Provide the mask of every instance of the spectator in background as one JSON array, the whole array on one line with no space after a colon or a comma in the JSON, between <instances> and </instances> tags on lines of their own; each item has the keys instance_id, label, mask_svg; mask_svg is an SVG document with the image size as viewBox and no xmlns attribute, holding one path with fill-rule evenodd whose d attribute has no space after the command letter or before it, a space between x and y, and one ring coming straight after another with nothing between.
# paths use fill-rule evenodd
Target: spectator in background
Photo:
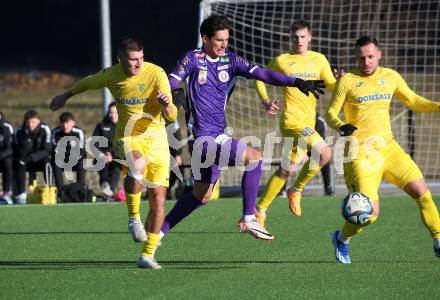
<instances>
[{"instance_id":1,"label":"spectator in background","mask_svg":"<svg viewBox=\"0 0 440 300\"><path fill-rule=\"evenodd\" d=\"M22 204L26 203L27 197L25 192L26 180L26 171L32 172L41 171L46 172L45 167L47 163L50 163L50 157L52 148L51 141L51 132L49 126L42 122L38 114L35 110L30 110L25 113L22 127L18 128L15 135L14 148L14 163L16 174L14 177L16 185L16 193L15 202L18 204Z\"/></svg>"},{"instance_id":2,"label":"spectator in background","mask_svg":"<svg viewBox=\"0 0 440 300\"><path fill-rule=\"evenodd\" d=\"M0 199L0 204L12 204L12 194L11 190L12 186L13 154L13 135L14 131L13 127L10 123L5 120L4 114L0 111L0 171L2 174L2 193Z\"/></svg>"},{"instance_id":3,"label":"spectator in background","mask_svg":"<svg viewBox=\"0 0 440 300\"><path fill-rule=\"evenodd\" d=\"M183 177L183 158L182 154L183 150L183 146L177 149L175 149L178 140L179 143L182 139L182 137L178 120L176 118L175 122L167 123L167 133L168 137L169 147L171 158L170 166L175 169L176 165ZM172 195L171 190L177 181L178 184L175 190L174 198L178 198L182 196L183 190L183 182L178 182L178 178L174 171L170 171L169 186L167 192L167 199L172 199ZM174 162L173 157L175 160Z\"/></svg>"},{"instance_id":4,"label":"spectator in background","mask_svg":"<svg viewBox=\"0 0 440 300\"><path fill-rule=\"evenodd\" d=\"M56 156L59 151L64 151L64 163L68 164L72 159L76 159L72 155L72 151L77 151L74 149L79 148L79 158L77 163L72 167L72 171L76 171L76 176L77 182L82 188L85 187L85 170L83 164L83 160L85 157L85 148L84 131L80 128L76 126L76 122L72 113L68 112L63 112L59 117L60 126L56 128L52 131L52 143L54 148L53 163L53 168L55 181L59 194L62 193L64 185L64 178L63 173L64 169L60 164L56 162ZM63 137L69 137L69 141L65 144L64 143L58 144ZM63 145L65 145L65 150L63 149Z\"/></svg>"},{"instance_id":5,"label":"spectator in background","mask_svg":"<svg viewBox=\"0 0 440 300\"><path fill-rule=\"evenodd\" d=\"M99 179L102 195L108 198L113 197L118 186L121 172L121 165L114 160L116 157L116 153L112 145L115 135L116 124L118 120L118 115L115 102L111 102L108 107L107 113L102 122L97 124L93 132L93 136L104 136L108 141L108 147L97 147L105 156L105 165L103 169L99 171Z\"/></svg>"}]
</instances>

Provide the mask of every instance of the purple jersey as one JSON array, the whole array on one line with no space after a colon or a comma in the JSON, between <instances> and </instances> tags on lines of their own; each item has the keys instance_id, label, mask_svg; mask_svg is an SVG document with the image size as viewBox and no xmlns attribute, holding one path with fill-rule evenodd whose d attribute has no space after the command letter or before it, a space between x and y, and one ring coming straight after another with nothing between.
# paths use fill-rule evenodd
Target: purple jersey
<instances>
[{"instance_id":1,"label":"purple jersey","mask_svg":"<svg viewBox=\"0 0 440 300\"><path fill-rule=\"evenodd\" d=\"M227 50L224 56L213 59L207 56L203 49L199 49L186 52L178 62L174 70L170 75L170 82L174 90L173 81L177 84L173 79L180 81L187 79L187 88L189 99L187 111L187 118L188 126L195 138L202 136L211 136L215 137L223 133L226 126L225 110L228 99L231 94L235 84L236 76L243 76L247 78L253 78L252 73L259 67L250 63L245 59Z\"/></svg>"}]
</instances>

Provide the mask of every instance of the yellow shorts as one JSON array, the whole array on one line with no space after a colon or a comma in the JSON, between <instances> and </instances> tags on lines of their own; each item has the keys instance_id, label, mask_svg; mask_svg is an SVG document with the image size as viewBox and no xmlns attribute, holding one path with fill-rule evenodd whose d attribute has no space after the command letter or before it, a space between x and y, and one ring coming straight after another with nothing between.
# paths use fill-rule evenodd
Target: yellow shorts
<instances>
[{"instance_id":1,"label":"yellow shorts","mask_svg":"<svg viewBox=\"0 0 440 300\"><path fill-rule=\"evenodd\" d=\"M317 144L324 141L318 132L308 126L304 125L304 127L294 128L282 128L281 131L282 135L286 138L294 138L293 142L292 147L289 153L291 163L299 163L304 160L307 156L307 152L311 151L312 148Z\"/></svg>"},{"instance_id":2,"label":"yellow shorts","mask_svg":"<svg viewBox=\"0 0 440 300\"><path fill-rule=\"evenodd\" d=\"M120 160L126 160L126 154L132 151L136 151L142 154L146 162L144 174L144 177L148 183L168 187L169 183L170 161L170 156L168 142L165 135L164 138L148 139L143 139L136 136L126 136L128 137L119 138L114 140L114 146ZM122 170L124 177L128 172L128 166L124 164Z\"/></svg>"},{"instance_id":3,"label":"yellow shorts","mask_svg":"<svg viewBox=\"0 0 440 300\"><path fill-rule=\"evenodd\" d=\"M384 148L377 152L378 155L366 155L344 164L344 178L349 192L355 191L365 193L372 201L379 201L378 191L382 178L402 189L409 183L415 180L424 178L421 171L412 159L393 138Z\"/></svg>"}]
</instances>

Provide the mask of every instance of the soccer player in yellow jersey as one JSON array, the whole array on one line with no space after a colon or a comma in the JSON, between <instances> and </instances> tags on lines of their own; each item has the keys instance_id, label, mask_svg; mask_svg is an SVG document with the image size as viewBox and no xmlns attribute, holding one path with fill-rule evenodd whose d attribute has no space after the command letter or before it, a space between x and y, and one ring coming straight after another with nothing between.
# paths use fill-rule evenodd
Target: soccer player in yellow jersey
<instances>
[{"instance_id":1,"label":"soccer player in yellow jersey","mask_svg":"<svg viewBox=\"0 0 440 300\"><path fill-rule=\"evenodd\" d=\"M350 153L351 160L344 164L344 176L347 187L350 192L356 191L366 194L373 202L373 216L365 225L357 225L346 222L341 231L335 231L332 235L332 241L335 248L336 261L343 263L351 263L348 251L348 243L351 237L362 231L364 227L373 223L377 218L379 211L379 202L378 189L382 178L392 183L414 198L419 208L422 220L434 240L434 249L436 256L440 258L440 220L437 208L427 187L422 174L416 164L394 139L391 129L389 111L393 94L409 109L420 112L440 112L440 103L431 101L420 96L410 89L400 74L393 70L379 66L382 53L376 39L370 36L363 36L357 40L355 48L358 63L358 67L343 76L338 82L331 99L326 116L329 125L340 132L340 136L349 136L350 141L345 150L346 154ZM344 113L344 121L338 115L343 107Z\"/></svg>"},{"instance_id":2,"label":"soccer player in yellow jersey","mask_svg":"<svg viewBox=\"0 0 440 300\"><path fill-rule=\"evenodd\" d=\"M129 218L129 229L135 242L144 242L143 252L138 261L138 267L157 269L161 268L153 256L159 240L159 234L164 218L164 206L169 177L169 165L170 159L164 117L170 121L175 121L177 114L177 109L173 103L168 79L163 69L149 62L144 62L143 44L139 39L130 37L122 39L118 51L118 63L95 74L78 81L69 90L53 99L50 108L54 110L63 107L66 101L74 95L90 89L109 88L115 99L119 118L117 123L114 143L119 159L126 162L125 171L126 176L124 182ZM145 227L141 222L139 213L141 193L147 183L150 208Z\"/></svg>"},{"instance_id":3,"label":"soccer player in yellow jersey","mask_svg":"<svg viewBox=\"0 0 440 300\"><path fill-rule=\"evenodd\" d=\"M324 166L331 160L331 149L315 130L316 112L317 99L311 95L307 96L294 87L283 87L284 107L280 125L282 136L287 137L294 137L290 160L292 164L303 161L307 152L314 148L319 154L319 163L309 158L302 168L293 187L288 190L289 205L293 215L301 216L301 192L306 184ZM294 48L293 52L281 54L270 61L267 68L274 71L308 80L323 80L327 88L332 90L336 81L325 55L309 50L309 45L312 37L309 23L302 20L294 22L291 26L291 31ZM263 226L266 219L266 213L271 203L281 190L292 171L280 167L271 177L264 193L258 202L256 215L259 221ZM278 100L269 99L264 82L256 81L257 92L267 108L274 104L278 109ZM277 109L267 110L269 114L277 114ZM307 145L307 149L300 149L302 145ZM341 75L336 71L335 75Z\"/></svg>"}]
</instances>

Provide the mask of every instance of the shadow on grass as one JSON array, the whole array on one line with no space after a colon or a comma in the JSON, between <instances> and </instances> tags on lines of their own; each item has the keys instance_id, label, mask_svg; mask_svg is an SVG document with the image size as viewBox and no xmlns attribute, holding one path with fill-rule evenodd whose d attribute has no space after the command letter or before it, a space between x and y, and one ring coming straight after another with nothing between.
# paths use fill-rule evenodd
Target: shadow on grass
<instances>
[{"instance_id":1,"label":"shadow on grass","mask_svg":"<svg viewBox=\"0 0 440 300\"><path fill-rule=\"evenodd\" d=\"M97 232L77 231L68 231L64 232L0 232L0 235L63 235L68 234L66 235L75 234L98 234L96 235L103 234L126 234L129 232L127 231L101 231Z\"/></svg>"},{"instance_id":2,"label":"shadow on grass","mask_svg":"<svg viewBox=\"0 0 440 300\"><path fill-rule=\"evenodd\" d=\"M130 261L97 261L89 260L67 261L38 261L0 261L0 269L13 269L40 270L62 270L84 268L129 268L134 266L136 262Z\"/></svg>"},{"instance_id":3,"label":"shadow on grass","mask_svg":"<svg viewBox=\"0 0 440 300\"><path fill-rule=\"evenodd\" d=\"M85 231L65 231L51 232L47 231L37 232L1 232L0 230L0 235L53 235L76 234L91 234L91 235L95 234L99 235L100 234L126 234L129 232L127 231L97 231L93 232ZM237 231L182 231L178 232L170 232L169 234L173 235L176 234L233 234L240 233Z\"/></svg>"},{"instance_id":4,"label":"shadow on grass","mask_svg":"<svg viewBox=\"0 0 440 300\"><path fill-rule=\"evenodd\" d=\"M79 260L77 261L0 261L0 269L38 270L61 270L82 269L86 268L93 269L135 268L136 268L136 261L105 261L83 260ZM334 261L303 261L281 260L260 260L247 260L225 261L215 261L211 260L201 261L182 261L162 260L158 262L166 269L187 269L191 270L202 269L237 269L246 267L246 265L256 265L260 264L265 265L277 265L281 264L290 265L315 264L334 264Z\"/></svg>"}]
</instances>

